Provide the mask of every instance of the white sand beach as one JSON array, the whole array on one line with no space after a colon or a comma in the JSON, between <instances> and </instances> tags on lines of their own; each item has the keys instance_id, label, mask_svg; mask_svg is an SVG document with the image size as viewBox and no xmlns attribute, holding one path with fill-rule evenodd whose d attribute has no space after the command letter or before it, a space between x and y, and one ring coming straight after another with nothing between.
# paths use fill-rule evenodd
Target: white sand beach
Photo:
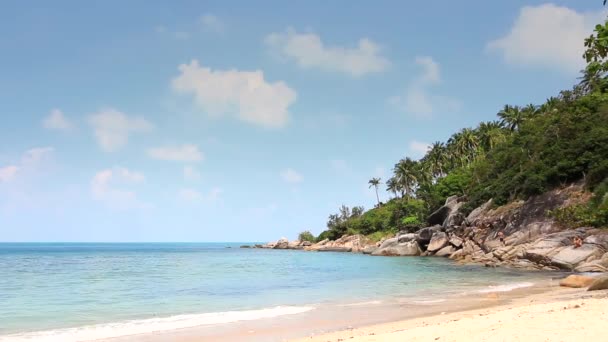
<instances>
[{"instance_id":1,"label":"white sand beach","mask_svg":"<svg viewBox=\"0 0 608 342\"><path fill-rule=\"evenodd\" d=\"M495 307L462 312L458 312L346 330L299 339L294 341L324 342L343 341L406 341L410 342L443 341L455 342L474 341L496 342L509 341L608 341L606 323L608 319L608 291L587 292L583 289L571 289L557 288L549 292L518 299L508 304Z\"/></svg>"}]
</instances>

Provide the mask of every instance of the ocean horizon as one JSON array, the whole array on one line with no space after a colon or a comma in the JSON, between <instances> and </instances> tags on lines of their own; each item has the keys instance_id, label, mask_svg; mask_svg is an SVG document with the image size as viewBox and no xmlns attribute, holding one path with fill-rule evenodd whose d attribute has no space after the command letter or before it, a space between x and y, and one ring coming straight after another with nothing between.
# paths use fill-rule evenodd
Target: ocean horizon
<instances>
[{"instance_id":1,"label":"ocean horizon","mask_svg":"<svg viewBox=\"0 0 608 342\"><path fill-rule=\"evenodd\" d=\"M440 258L403 258L377 257L348 253L312 253L300 251L238 248L246 242L230 243L0 243L0 341L26 341L93 340L204 326L223 325L239 322L301 314L324 307L354 306L396 301L421 305L441 303L451 297L505 291L531 286L546 278L546 274L470 266L455 266L451 260Z\"/></svg>"}]
</instances>

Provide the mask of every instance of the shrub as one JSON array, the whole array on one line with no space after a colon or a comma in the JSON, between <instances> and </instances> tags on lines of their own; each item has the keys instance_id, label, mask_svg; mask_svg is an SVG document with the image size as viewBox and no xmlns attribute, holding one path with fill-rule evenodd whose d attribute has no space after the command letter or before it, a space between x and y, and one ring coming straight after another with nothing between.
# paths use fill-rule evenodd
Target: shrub
<instances>
[{"instance_id":1,"label":"shrub","mask_svg":"<svg viewBox=\"0 0 608 342\"><path fill-rule=\"evenodd\" d=\"M313 234L309 231L302 231L298 236L298 240L300 241L304 241L313 242L316 240Z\"/></svg>"}]
</instances>

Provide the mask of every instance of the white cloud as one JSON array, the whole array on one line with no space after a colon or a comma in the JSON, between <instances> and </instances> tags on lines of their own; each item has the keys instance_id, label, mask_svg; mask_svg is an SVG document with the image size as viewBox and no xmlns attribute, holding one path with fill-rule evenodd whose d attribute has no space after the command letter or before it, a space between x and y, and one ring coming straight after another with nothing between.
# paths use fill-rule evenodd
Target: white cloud
<instances>
[{"instance_id":1,"label":"white cloud","mask_svg":"<svg viewBox=\"0 0 608 342\"><path fill-rule=\"evenodd\" d=\"M303 176L292 168L287 168L280 173L281 178L286 182L289 183L299 183L303 181Z\"/></svg>"},{"instance_id":2,"label":"white cloud","mask_svg":"<svg viewBox=\"0 0 608 342\"><path fill-rule=\"evenodd\" d=\"M497 51L501 53L505 61L509 64L527 66L549 67L569 72L576 72L583 68L584 62L582 55L584 51L583 40L592 33L595 24L602 22L606 12L601 11L582 13L569 8L548 3L537 6L524 6L521 10L510 31L503 37L492 41L487 44L486 49L490 51Z\"/></svg>"},{"instance_id":3,"label":"white cloud","mask_svg":"<svg viewBox=\"0 0 608 342\"><path fill-rule=\"evenodd\" d=\"M66 131L75 127L64 115L61 110L57 109L53 109L47 117L43 121L43 127L53 130L62 130Z\"/></svg>"},{"instance_id":4,"label":"white cloud","mask_svg":"<svg viewBox=\"0 0 608 342\"><path fill-rule=\"evenodd\" d=\"M203 154L196 145L190 144L186 144L179 146L170 146L154 148L148 149L147 153L149 157L156 159L170 161L191 162L195 162L203 160Z\"/></svg>"},{"instance_id":5,"label":"white cloud","mask_svg":"<svg viewBox=\"0 0 608 342\"><path fill-rule=\"evenodd\" d=\"M391 97L389 103L403 110L407 113L414 116L423 118L430 117L438 111L453 112L460 110L460 102L452 98L434 94L430 91L432 87L442 83L439 64L431 57L425 56L420 56L415 59L415 63L422 69L422 73L409 84L404 94Z\"/></svg>"},{"instance_id":6,"label":"white cloud","mask_svg":"<svg viewBox=\"0 0 608 342\"><path fill-rule=\"evenodd\" d=\"M178 194L178 198L182 200L187 202L198 203L213 203L217 201L223 192L223 190L218 187L213 187L206 195L197 190L190 188L184 188L179 190Z\"/></svg>"},{"instance_id":7,"label":"white cloud","mask_svg":"<svg viewBox=\"0 0 608 342\"><path fill-rule=\"evenodd\" d=\"M330 46L326 46L318 35L311 33L298 33L291 28L281 33L273 33L266 36L264 42L270 48L273 53L295 60L300 67L307 68L318 68L324 70L346 73L356 77L371 73L381 72L387 69L390 65L389 60L382 56L380 47L370 39L364 38L360 39L355 47Z\"/></svg>"},{"instance_id":8,"label":"white cloud","mask_svg":"<svg viewBox=\"0 0 608 342\"><path fill-rule=\"evenodd\" d=\"M203 14L205 15L201 16L200 21L203 26L203 28L207 31L218 33L223 33L225 30L225 25L222 20L221 20L216 16L212 14Z\"/></svg>"},{"instance_id":9,"label":"white cloud","mask_svg":"<svg viewBox=\"0 0 608 342\"><path fill-rule=\"evenodd\" d=\"M418 159L424 156L430 148L432 146L428 143L422 142L414 140L409 143L408 148L410 157L417 159Z\"/></svg>"},{"instance_id":10,"label":"white cloud","mask_svg":"<svg viewBox=\"0 0 608 342\"><path fill-rule=\"evenodd\" d=\"M203 110L214 116L229 114L236 115L238 119L250 123L270 128L282 127L288 122L289 116L288 107L296 101L296 92L290 88L282 81L271 83L266 82L262 71L214 70L199 66L198 60L194 60L189 64L179 65L180 75L172 80L172 88L177 92L183 94L190 94L194 96L195 103Z\"/></svg>"},{"instance_id":11,"label":"white cloud","mask_svg":"<svg viewBox=\"0 0 608 342\"><path fill-rule=\"evenodd\" d=\"M7 182L11 181L16 175L20 168L14 165L9 165L0 169L0 183Z\"/></svg>"},{"instance_id":12,"label":"white cloud","mask_svg":"<svg viewBox=\"0 0 608 342\"><path fill-rule=\"evenodd\" d=\"M93 114L89 118L89 123L93 128L96 139L98 143L103 150L108 152L117 150L126 144L131 133L146 132L153 128L152 124L141 117L130 117L123 113L114 109L105 109Z\"/></svg>"},{"instance_id":13,"label":"white cloud","mask_svg":"<svg viewBox=\"0 0 608 342\"><path fill-rule=\"evenodd\" d=\"M148 207L148 205L139 201L135 192L124 188L128 186L136 185L145 181L145 177L142 173L128 170L122 167L116 167L111 169L107 169L97 172L94 176L91 182L91 191L93 198L102 202L112 209L138 209Z\"/></svg>"},{"instance_id":14,"label":"white cloud","mask_svg":"<svg viewBox=\"0 0 608 342\"><path fill-rule=\"evenodd\" d=\"M185 180L190 181L197 181L201 179L201 175L199 171L196 169L190 166L185 166L183 170L183 175Z\"/></svg>"},{"instance_id":15,"label":"white cloud","mask_svg":"<svg viewBox=\"0 0 608 342\"><path fill-rule=\"evenodd\" d=\"M29 168L38 166L42 163L48 161L52 155L54 151L54 147L37 147L26 151L22 157L21 162L24 167L29 167Z\"/></svg>"},{"instance_id":16,"label":"white cloud","mask_svg":"<svg viewBox=\"0 0 608 342\"><path fill-rule=\"evenodd\" d=\"M55 149L51 147L35 147L24 152L19 161L7 166L0 167L0 183L6 183L13 180L20 175L25 175L43 171L48 168L48 164Z\"/></svg>"}]
</instances>

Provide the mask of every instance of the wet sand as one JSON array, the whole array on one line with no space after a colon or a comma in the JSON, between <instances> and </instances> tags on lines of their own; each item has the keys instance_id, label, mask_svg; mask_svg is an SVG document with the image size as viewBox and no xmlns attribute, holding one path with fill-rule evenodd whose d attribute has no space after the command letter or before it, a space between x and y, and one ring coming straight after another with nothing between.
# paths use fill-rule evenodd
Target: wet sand
<instances>
[{"instance_id":1,"label":"wet sand","mask_svg":"<svg viewBox=\"0 0 608 342\"><path fill-rule=\"evenodd\" d=\"M395 298L389 301L347 304L315 305L315 309L305 313L275 318L215 325L117 338L108 340L113 342L134 341L144 341L148 342L167 341L191 342L198 341L317 341L465 341L568 341L573 339L553 339L562 336L569 336L567 330L572 328L574 333L587 326L590 333L601 332L599 321L608 319L608 291L592 293L579 289L558 288L556 281L551 280L541 285L504 292L476 293L440 301L415 302L410 298ZM561 324L561 320L573 323Z\"/></svg>"}]
</instances>

